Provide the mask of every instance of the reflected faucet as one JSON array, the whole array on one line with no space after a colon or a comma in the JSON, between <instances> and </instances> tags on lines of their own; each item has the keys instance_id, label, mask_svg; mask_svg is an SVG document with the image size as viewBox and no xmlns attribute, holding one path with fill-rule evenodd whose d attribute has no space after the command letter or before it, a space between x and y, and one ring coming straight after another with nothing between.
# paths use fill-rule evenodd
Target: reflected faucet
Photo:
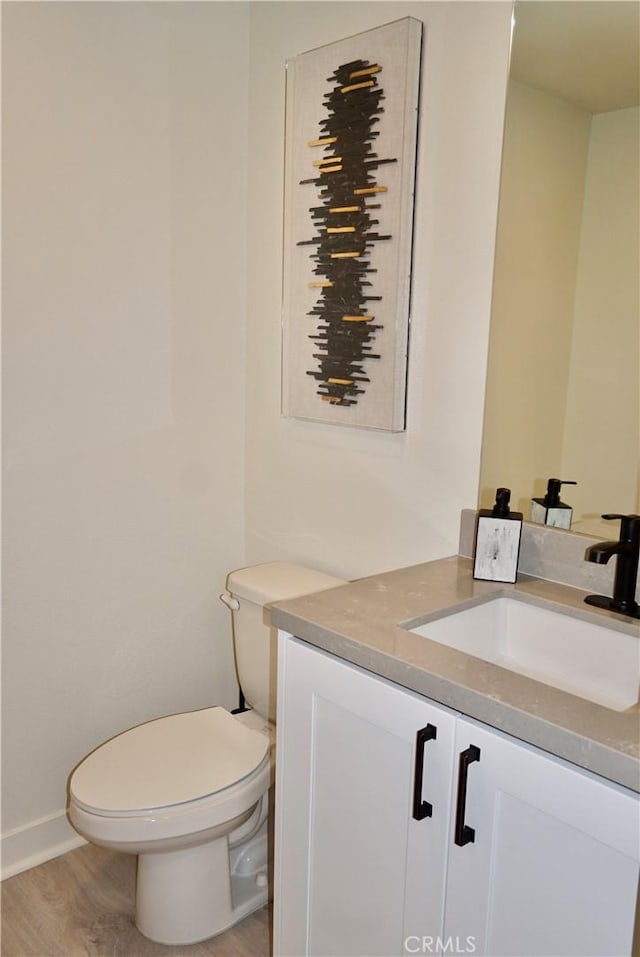
<instances>
[{"instance_id":1,"label":"reflected faucet","mask_svg":"<svg viewBox=\"0 0 640 957\"><path fill-rule=\"evenodd\" d=\"M640 552L640 515L605 514L601 517L606 520L621 520L620 535L619 541L608 541L595 544L586 550L585 560L599 564L606 564L614 554L617 558L612 598L600 595L590 595L585 598L586 603L640 619L640 606L635 600Z\"/></svg>"}]
</instances>

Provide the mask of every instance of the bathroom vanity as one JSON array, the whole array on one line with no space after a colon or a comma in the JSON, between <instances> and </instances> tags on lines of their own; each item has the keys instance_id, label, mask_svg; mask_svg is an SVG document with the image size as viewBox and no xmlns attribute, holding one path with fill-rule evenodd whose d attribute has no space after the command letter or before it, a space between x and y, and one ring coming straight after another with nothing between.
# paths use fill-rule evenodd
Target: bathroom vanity
<instances>
[{"instance_id":1,"label":"bathroom vanity","mask_svg":"<svg viewBox=\"0 0 640 957\"><path fill-rule=\"evenodd\" d=\"M279 644L274 950L275 955L380 955L473 953L490 957L501 955L619 955L636 953L634 942L640 862L640 708L640 630L636 621L586 607L579 589L524 576L514 586L474 581L470 559L458 556L373 577L273 607L272 622L280 629ZM470 639L462 613L482 614L496 603L528 606L500 648L489 648L480 618L471 617ZM549 614L548 622L535 620L532 634L547 644L551 658L535 678L532 651L519 641L530 615ZM429 637L430 625L447 619L454 636ZM630 680L618 695L621 674ZM572 657L585 667L571 669Z\"/></svg>"}]
</instances>

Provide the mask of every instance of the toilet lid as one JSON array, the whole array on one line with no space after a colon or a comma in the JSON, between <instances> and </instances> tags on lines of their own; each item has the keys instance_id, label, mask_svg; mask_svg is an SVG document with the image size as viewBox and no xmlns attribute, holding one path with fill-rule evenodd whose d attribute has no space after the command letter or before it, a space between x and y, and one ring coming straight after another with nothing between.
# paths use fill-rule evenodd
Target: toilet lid
<instances>
[{"instance_id":1,"label":"toilet lid","mask_svg":"<svg viewBox=\"0 0 640 957\"><path fill-rule=\"evenodd\" d=\"M70 783L71 794L78 804L105 814L114 814L160 808L197 800L236 784L255 770L263 761L269 750L269 737L244 725L223 708L215 707L157 719L129 730L108 741L85 758L72 775Z\"/></svg>"}]
</instances>

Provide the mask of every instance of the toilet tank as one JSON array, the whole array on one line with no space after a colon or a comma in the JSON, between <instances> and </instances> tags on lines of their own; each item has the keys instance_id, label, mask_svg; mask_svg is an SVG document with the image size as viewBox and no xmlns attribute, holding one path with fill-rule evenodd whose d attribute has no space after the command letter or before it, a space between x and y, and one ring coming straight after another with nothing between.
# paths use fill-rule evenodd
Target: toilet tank
<instances>
[{"instance_id":1,"label":"toilet tank","mask_svg":"<svg viewBox=\"0 0 640 957\"><path fill-rule=\"evenodd\" d=\"M273 562L247 567L230 573L227 579L227 590L236 601L231 601L235 658L238 680L247 704L264 716L275 721L276 703L276 667L277 663L276 630L269 625L267 605L345 584L345 581L300 565L286 562Z\"/></svg>"}]
</instances>

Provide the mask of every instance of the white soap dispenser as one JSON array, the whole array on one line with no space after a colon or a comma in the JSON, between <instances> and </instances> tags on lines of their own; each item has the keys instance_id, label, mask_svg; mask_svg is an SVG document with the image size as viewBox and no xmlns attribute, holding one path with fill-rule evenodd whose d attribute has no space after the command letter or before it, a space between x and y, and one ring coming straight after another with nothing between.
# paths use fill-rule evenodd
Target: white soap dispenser
<instances>
[{"instance_id":1,"label":"white soap dispenser","mask_svg":"<svg viewBox=\"0 0 640 957\"><path fill-rule=\"evenodd\" d=\"M516 581L523 517L522 513L510 511L509 506L511 491L506 488L497 488L496 499L493 509L482 509L478 511L473 575L474 579L512 583Z\"/></svg>"},{"instance_id":2,"label":"white soap dispenser","mask_svg":"<svg viewBox=\"0 0 640 957\"><path fill-rule=\"evenodd\" d=\"M531 503L531 520L536 523L551 526L567 529L571 529L572 515L573 511L571 507L560 501L560 489L563 484L577 485L575 481L562 480L551 477L548 481L546 495L542 498L532 498Z\"/></svg>"}]
</instances>

